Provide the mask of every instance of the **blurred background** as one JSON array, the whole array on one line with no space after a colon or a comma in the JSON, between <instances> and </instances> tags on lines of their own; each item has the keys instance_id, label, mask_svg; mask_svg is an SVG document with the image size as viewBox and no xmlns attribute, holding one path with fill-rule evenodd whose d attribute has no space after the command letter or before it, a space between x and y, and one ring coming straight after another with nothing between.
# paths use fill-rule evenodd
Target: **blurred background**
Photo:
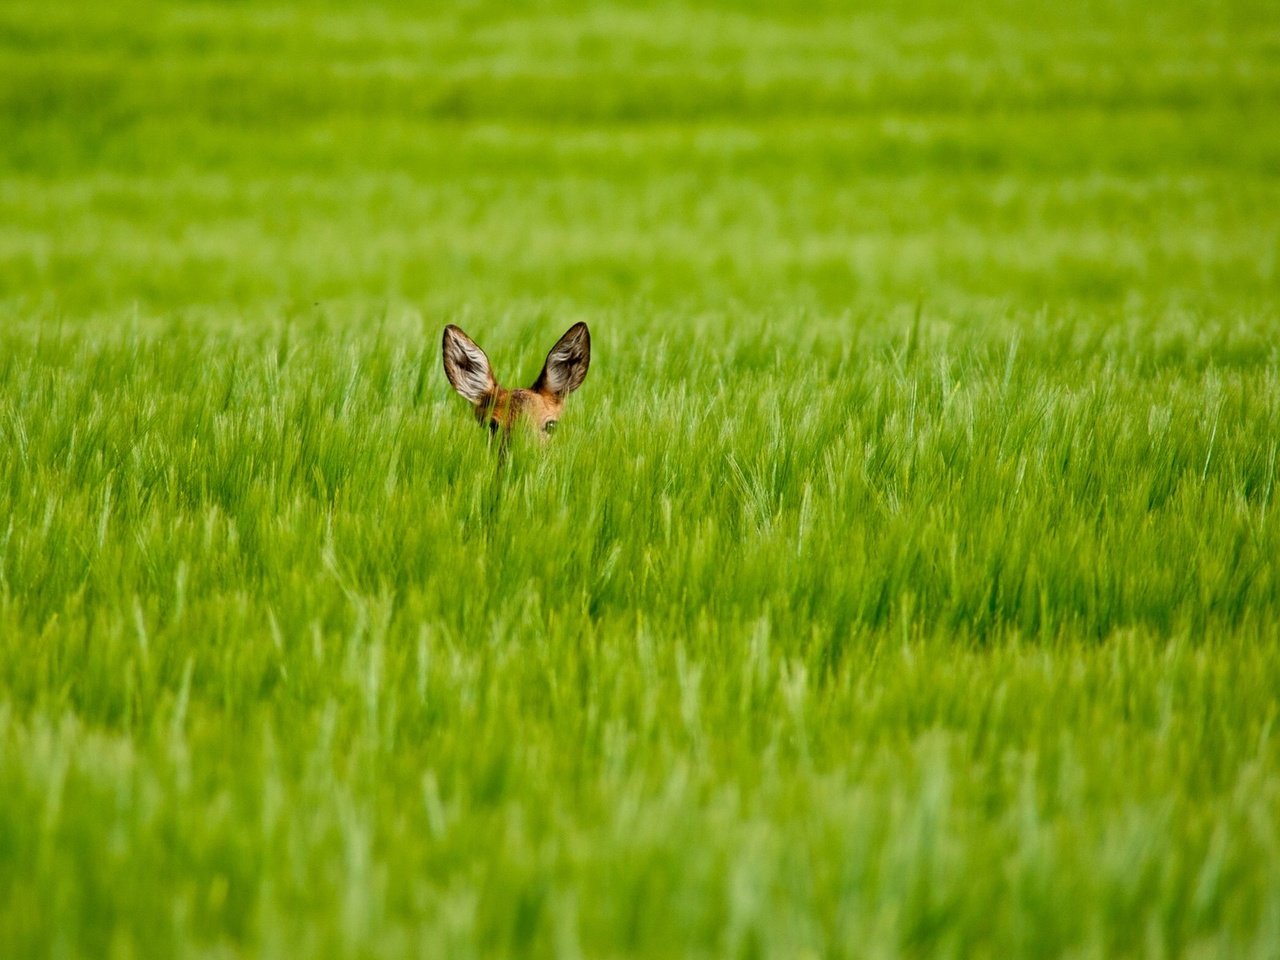
<instances>
[{"instance_id":1,"label":"blurred background","mask_svg":"<svg viewBox=\"0 0 1280 960\"><path fill-rule=\"evenodd\" d=\"M1097 315L1274 315L1280 223L1280 20L1273 2L1056 2L803 4L443 3L437 4L5 2L0 9L0 319L12 323L158 317L241 323L321 314L340 325L482 313L631 317L637 324L700 313L866 318L919 304L966 322L1076 305Z\"/></svg>"}]
</instances>

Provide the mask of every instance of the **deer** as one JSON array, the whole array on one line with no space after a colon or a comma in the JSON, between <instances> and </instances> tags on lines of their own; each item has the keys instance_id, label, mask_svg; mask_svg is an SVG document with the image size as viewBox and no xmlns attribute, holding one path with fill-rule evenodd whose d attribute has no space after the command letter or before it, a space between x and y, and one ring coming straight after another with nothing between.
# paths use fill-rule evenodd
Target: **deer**
<instances>
[{"instance_id":1,"label":"deer","mask_svg":"<svg viewBox=\"0 0 1280 960\"><path fill-rule=\"evenodd\" d=\"M500 437L500 450L505 450L507 440L518 422L532 427L537 437L545 443L556 430L566 397L581 386L589 368L591 347L589 330L585 323L579 321L569 328L550 350L539 375L530 388L509 389L498 385L487 355L470 337L454 324L445 325L443 336L442 351L445 374L454 390L472 405L476 419L491 435Z\"/></svg>"}]
</instances>

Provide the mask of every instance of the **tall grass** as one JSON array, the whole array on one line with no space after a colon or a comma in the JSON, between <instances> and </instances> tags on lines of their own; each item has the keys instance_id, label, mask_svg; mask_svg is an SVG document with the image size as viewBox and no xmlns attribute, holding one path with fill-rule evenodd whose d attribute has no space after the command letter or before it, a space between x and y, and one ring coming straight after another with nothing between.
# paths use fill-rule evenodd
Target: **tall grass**
<instances>
[{"instance_id":1,"label":"tall grass","mask_svg":"<svg viewBox=\"0 0 1280 960\"><path fill-rule=\"evenodd\" d=\"M1275 15L1263 6L1004 6L966 13L938 6L786 13L755 7L341 9L317 6L49 7L15 3L0 11L0 902L0 956L1275 956L1280 943L1279 528L1275 515L1280 412L1276 263ZM520 442L502 466L440 371L439 329L456 321L485 347L504 383L529 383L553 339L577 319L591 323L595 358L550 447Z\"/></svg>"}]
</instances>

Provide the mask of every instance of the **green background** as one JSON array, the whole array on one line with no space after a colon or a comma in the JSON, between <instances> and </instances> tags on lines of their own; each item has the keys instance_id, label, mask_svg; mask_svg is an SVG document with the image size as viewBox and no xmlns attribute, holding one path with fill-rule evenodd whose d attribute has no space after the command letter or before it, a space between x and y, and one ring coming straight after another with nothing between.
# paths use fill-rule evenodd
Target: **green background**
<instances>
[{"instance_id":1,"label":"green background","mask_svg":"<svg viewBox=\"0 0 1280 960\"><path fill-rule=\"evenodd\" d=\"M8 0L0 9L0 955L15 957L965 957L1280 956L1280 527L1273 512L1280 447L1280 17L1273 3L724 4L55 4ZM579 319L592 326L594 362L547 450L519 441L503 469L440 369L440 328L457 322L486 349L507 386L531 382L554 338Z\"/></svg>"}]
</instances>

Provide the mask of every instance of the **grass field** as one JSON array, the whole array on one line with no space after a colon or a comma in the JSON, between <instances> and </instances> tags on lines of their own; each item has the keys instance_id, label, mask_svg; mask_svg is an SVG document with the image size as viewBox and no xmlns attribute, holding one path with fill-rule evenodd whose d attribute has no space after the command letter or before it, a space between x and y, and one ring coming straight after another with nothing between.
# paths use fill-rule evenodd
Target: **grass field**
<instances>
[{"instance_id":1,"label":"grass field","mask_svg":"<svg viewBox=\"0 0 1280 960\"><path fill-rule=\"evenodd\" d=\"M6 1L0 8L0 957L255 957L1280 957L1280 306L1280 12L1273 3L815 4L798 13L768 4L327 6ZM511 386L530 382L555 338L580 319L593 329L592 370L547 450L519 442L503 469L440 368L440 329L456 322L478 340Z\"/></svg>"}]
</instances>

